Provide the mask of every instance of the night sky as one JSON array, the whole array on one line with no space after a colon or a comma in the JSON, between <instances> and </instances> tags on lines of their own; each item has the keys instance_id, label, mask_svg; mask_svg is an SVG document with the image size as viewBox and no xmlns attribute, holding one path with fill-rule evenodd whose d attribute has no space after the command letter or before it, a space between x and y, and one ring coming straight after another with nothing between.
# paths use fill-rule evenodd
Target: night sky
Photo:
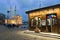
<instances>
[{"instance_id":1,"label":"night sky","mask_svg":"<svg viewBox=\"0 0 60 40\"><path fill-rule=\"evenodd\" d=\"M12 11L12 17L14 14L14 8L16 4L17 10L17 14L22 16L23 18L23 20L28 20L28 17L26 13L24 12L35 9L42 7L53 5L58 4L60 4L60 0L0 0L0 12L5 14L6 16L7 14L7 9L8 11L11 5ZM40 7L40 5L41 5L41 6Z\"/></svg>"}]
</instances>

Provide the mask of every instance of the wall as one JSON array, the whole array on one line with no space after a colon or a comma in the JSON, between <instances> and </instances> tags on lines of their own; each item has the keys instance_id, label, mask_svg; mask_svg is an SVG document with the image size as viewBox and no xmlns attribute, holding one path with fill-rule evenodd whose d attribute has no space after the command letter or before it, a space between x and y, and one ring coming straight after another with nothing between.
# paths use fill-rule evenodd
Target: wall
<instances>
[{"instance_id":1,"label":"wall","mask_svg":"<svg viewBox=\"0 0 60 40\"><path fill-rule=\"evenodd\" d=\"M22 24L22 17L20 16L14 16L16 17L12 17L12 19L8 19L8 24ZM7 23L7 19L5 19L5 23Z\"/></svg>"},{"instance_id":2,"label":"wall","mask_svg":"<svg viewBox=\"0 0 60 40\"><path fill-rule=\"evenodd\" d=\"M56 33L60 33L60 28L59 30L60 22L60 8L58 7L56 8L52 8L41 10L34 11L29 13L28 16L29 14L29 27L30 25L30 20L34 18L36 16L40 17L43 21L43 19L46 20L46 14L57 13L57 15L58 23L56 27L55 26L51 29L54 30L52 32ZM47 32L47 29L46 30Z\"/></svg>"}]
</instances>

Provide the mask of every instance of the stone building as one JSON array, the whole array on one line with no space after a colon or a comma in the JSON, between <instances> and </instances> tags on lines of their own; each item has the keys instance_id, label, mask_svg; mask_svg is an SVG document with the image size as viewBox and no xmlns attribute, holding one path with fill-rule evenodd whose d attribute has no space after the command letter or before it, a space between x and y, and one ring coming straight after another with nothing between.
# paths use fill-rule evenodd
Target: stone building
<instances>
[{"instance_id":1,"label":"stone building","mask_svg":"<svg viewBox=\"0 0 60 40\"><path fill-rule=\"evenodd\" d=\"M21 25L22 23L22 17L20 16L16 16L18 15L14 16L10 19L6 20L8 19L5 20L6 25L8 22L8 24L12 24Z\"/></svg>"},{"instance_id":2,"label":"stone building","mask_svg":"<svg viewBox=\"0 0 60 40\"><path fill-rule=\"evenodd\" d=\"M29 26L29 30L33 30L37 27L43 32L49 32L56 33L60 33L60 4L55 4L57 5L54 5L46 7L36 9L32 10L26 12L27 15L28 13Z\"/></svg>"},{"instance_id":3,"label":"stone building","mask_svg":"<svg viewBox=\"0 0 60 40\"><path fill-rule=\"evenodd\" d=\"M0 25L5 23L5 14L1 13L0 14Z\"/></svg>"}]
</instances>

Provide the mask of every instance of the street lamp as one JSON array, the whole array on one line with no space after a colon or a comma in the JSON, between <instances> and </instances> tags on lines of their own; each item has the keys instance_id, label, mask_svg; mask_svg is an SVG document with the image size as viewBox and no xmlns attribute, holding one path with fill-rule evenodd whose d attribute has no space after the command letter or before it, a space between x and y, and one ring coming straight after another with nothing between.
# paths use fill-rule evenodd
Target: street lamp
<instances>
[{"instance_id":1,"label":"street lamp","mask_svg":"<svg viewBox=\"0 0 60 40\"><path fill-rule=\"evenodd\" d=\"M7 11L7 25L8 23L9 15L10 11Z\"/></svg>"}]
</instances>

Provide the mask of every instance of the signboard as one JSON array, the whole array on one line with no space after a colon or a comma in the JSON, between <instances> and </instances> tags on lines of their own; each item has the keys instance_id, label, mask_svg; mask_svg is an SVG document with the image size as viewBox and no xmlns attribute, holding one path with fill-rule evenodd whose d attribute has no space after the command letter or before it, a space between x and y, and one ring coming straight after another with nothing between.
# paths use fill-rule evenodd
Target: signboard
<instances>
[{"instance_id":1,"label":"signboard","mask_svg":"<svg viewBox=\"0 0 60 40\"><path fill-rule=\"evenodd\" d=\"M46 20L42 20L41 23L42 26L46 26Z\"/></svg>"},{"instance_id":2,"label":"signboard","mask_svg":"<svg viewBox=\"0 0 60 40\"><path fill-rule=\"evenodd\" d=\"M56 18L58 16L55 14L49 14L48 13L47 18Z\"/></svg>"}]
</instances>

